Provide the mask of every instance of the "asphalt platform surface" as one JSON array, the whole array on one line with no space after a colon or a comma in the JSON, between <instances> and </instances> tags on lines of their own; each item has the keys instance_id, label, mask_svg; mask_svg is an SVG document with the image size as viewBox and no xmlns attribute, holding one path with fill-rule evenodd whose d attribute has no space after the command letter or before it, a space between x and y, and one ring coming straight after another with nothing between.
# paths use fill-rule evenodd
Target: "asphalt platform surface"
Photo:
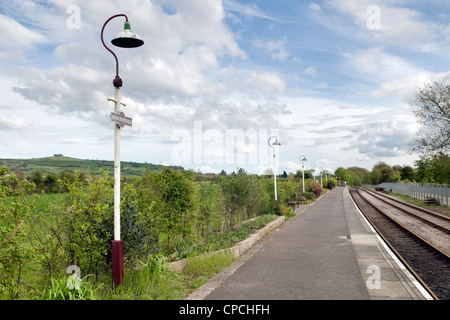
<instances>
[{"instance_id":1,"label":"asphalt platform surface","mask_svg":"<svg viewBox=\"0 0 450 320\"><path fill-rule=\"evenodd\" d=\"M190 300L361 300L384 299L419 300L430 299L426 292L392 254L362 216L352 201L347 188L338 187L321 196L316 202L298 206L296 210L297 215L284 223L255 245L231 265L215 276L186 299Z\"/></svg>"}]
</instances>

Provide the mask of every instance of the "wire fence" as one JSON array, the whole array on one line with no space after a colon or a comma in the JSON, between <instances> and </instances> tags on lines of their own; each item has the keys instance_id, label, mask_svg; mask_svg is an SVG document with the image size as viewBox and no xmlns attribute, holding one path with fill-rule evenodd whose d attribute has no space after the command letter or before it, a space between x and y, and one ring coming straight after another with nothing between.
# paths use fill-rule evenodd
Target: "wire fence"
<instances>
[{"instance_id":1,"label":"wire fence","mask_svg":"<svg viewBox=\"0 0 450 320\"><path fill-rule=\"evenodd\" d=\"M373 185L368 185L365 187L373 188L378 187L396 193L409 196L409 197L421 200L423 200L426 198L435 198L437 203L437 204L449 206L449 200L450 194L449 185L441 184L431 184L409 183L383 183L377 186Z\"/></svg>"}]
</instances>

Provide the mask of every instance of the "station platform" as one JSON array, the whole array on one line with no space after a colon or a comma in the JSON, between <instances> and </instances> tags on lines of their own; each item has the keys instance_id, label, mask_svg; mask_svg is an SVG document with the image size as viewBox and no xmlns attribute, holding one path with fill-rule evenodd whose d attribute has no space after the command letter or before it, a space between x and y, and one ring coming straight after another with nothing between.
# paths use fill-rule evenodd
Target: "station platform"
<instances>
[{"instance_id":1,"label":"station platform","mask_svg":"<svg viewBox=\"0 0 450 320\"><path fill-rule=\"evenodd\" d=\"M255 245L231 265L215 276L188 297L187 300L432 300L427 292L396 258L359 211L354 203L346 187L337 187L323 195L315 202L300 206L296 210L296 216L287 221Z\"/></svg>"}]
</instances>

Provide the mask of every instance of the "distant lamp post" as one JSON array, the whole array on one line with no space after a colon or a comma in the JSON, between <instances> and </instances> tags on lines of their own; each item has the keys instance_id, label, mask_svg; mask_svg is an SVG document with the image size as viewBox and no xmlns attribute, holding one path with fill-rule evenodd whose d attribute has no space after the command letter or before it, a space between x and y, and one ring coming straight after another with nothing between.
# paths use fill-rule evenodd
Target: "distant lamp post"
<instances>
[{"instance_id":1,"label":"distant lamp post","mask_svg":"<svg viewBox=\"0 0 450 320\"><path fill-rule=\"evenodd\" d=\"M273 167L274 183L275 201L277 201L277 191L276 180L275 163L275 152L274 145L278 146L282 145L279 142L277 137L275 136L273 136L269 138L268 143L271 148L272 148L273 152ZM275 142L274 142L271 144L270 142L272 138L275 138Z\"/></svg>"},{"instance_id":2,"label":"distant lamp post","mask_svg":"<svg viewBox=\"0 0 450 320\"><path fill-rule=\"evenodd\" d=\"M312 163L311 165L313 173L313 178L314 182L318 182L316 180L315 170L316 172L315 167L316 169L316 163Z\"/></svg>"},{"instance_id":3,"label":"distant lamp post","mask_svg":"<svg viewBox=\"0 0 450 320\"><path fill-rule=\"evenodd\" d=\"M114 127L114 239L112 242L112 278L114 287L118 287L122 284L124 272L123 263L123 240L120 239L120 128L126 125L131 126L131 118L127 118L120 110L120 88L123 84L119 74L119 64L116 54L110 49L106 45L103 38L103 33L107 23L113 19L119 17L124 17L126 20L124 26L124 31L120 32L111 42L115 46L123 48L134 48L142 46L144 43L142 39L131 31L130 23L128 21L128 17L124 14L120 14L110 17L104 24L101 31L101 40L104 46L114 57L116 61L116 75L113 84L115 88L115 94L114 99L107 99L115 102L115 112L111 114L111 120L115 122Z\"/></svg>"},{"instance_id":4,"label":"distant lamp post","mask_svg":"<svg viewBox=\"0 0 450 320\"><path fill-rule=\"evenodd\" d=\"M302 181L303 193L305 193L304 175L304 166L303 162L308 160L306 158L303 154L302 156L299 157L301 158L299 158L302 164Z\"/></svg>"}]
</instances>

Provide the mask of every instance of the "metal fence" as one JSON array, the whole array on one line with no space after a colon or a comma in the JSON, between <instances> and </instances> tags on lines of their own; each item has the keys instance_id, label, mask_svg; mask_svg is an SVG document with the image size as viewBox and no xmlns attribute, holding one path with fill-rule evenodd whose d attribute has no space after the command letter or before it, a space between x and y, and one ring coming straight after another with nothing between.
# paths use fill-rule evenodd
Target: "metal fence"
<instances>
[{"instance_id":1,"label":"metal fence","mask_svg":"<svg viewBox=\"0 0 450 320\"><path fill-rule=\"evenodd\" d=\"M395 193L406 195L412 198L423 200L428 197L435 198L438 204L443 205L449 206L450 189L449 185L433 184L407 183L383 183L378 186L386 190L391 191Z\"/></svg>"}]
</instances>

